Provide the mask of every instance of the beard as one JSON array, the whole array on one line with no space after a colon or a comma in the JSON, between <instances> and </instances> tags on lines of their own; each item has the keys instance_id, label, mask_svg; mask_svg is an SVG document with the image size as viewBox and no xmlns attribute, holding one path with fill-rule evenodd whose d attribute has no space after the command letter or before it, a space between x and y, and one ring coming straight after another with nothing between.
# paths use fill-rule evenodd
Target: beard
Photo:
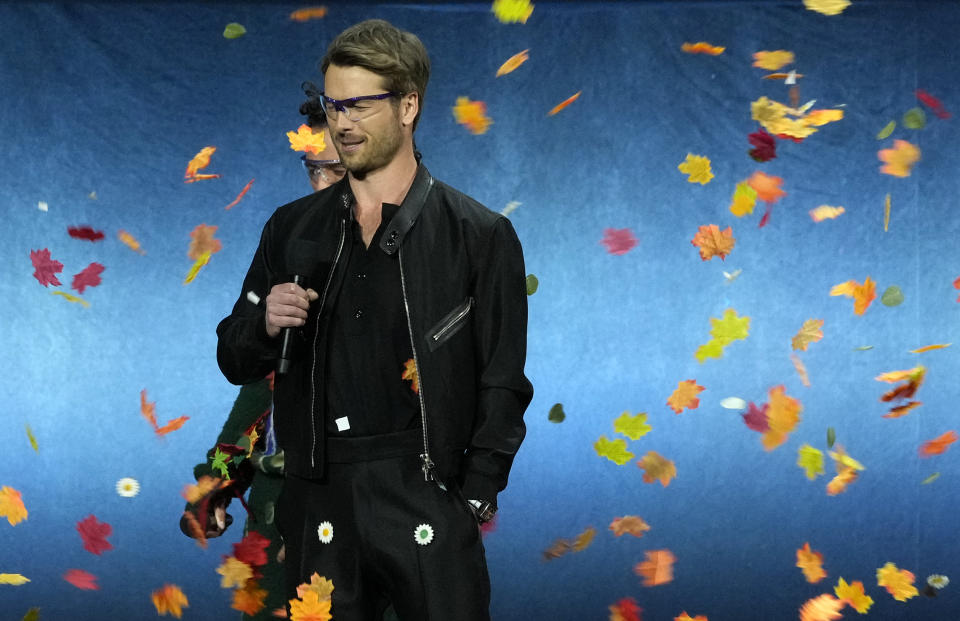
<instances>
[{"instance_id":1,"label":"beard","mask_svg":"<svg viewBox=\"0 0 960 621\"><path fill-rule=\"evenodd\" d=\"M399 126L391 124L379 132L368 134L361 150L355 153L343 153L338 149L342 165L356 178L361 180L369 173L387 166L394 158L402 145L403 137Z\"/></svg>"}]
</instances>

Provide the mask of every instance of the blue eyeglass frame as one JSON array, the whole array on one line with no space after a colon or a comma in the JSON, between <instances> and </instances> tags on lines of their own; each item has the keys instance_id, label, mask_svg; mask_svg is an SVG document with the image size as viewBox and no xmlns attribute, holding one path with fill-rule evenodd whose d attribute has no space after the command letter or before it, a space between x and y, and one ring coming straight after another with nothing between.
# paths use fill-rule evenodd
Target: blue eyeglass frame
<instances>
[{"instance_id":1,"label":"blue eyeglass frame","mask_svg":"<svg viewBox=\"0 0 960 621\"><path fill-rule=\"evenodd\" d=\"M299 156L305 168L316 167L325 167L342 164L340 159L321 160L307 159L306 154Z\"/></svg>"},{"instance_id":2,"label":"blue eyeglass frame","mask_svg":"<svg viewBox=\"0 0 960 621\"><path fill-rule=\"evenodd\" d=\"M329 103L339 113L345 114L349 117L348 107L353 107L357 102L364 101L377 101L393 97L400 97L402 93L390 92L379 94L354 97L342 100L338 100L328 97L323 93L319 93L325 108Z\"/></svg>"}]
</instances>

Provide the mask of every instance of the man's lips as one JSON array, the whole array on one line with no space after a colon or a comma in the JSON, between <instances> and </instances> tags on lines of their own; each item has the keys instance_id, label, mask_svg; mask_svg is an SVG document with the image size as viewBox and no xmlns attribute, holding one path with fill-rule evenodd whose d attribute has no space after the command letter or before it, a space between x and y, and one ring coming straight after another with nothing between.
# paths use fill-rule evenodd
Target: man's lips
<instances>
[{"instance_id":1,"label":"man's lips","mask_svg":"<svg viewBox=\"0 0 960 621\"><path fill-rule=\"evenodd\" d=\"M363 141L363 138L353 137L348 138L338 138L339 145L345 150L349 152L350 151L355 151Z\"/></svg>"}]
</instances>

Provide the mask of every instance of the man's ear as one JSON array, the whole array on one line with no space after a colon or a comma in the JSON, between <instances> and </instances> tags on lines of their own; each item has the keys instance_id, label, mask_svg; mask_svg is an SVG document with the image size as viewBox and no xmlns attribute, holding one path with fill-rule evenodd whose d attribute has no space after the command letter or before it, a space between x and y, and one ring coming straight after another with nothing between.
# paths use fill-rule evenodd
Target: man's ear
<instances>
[{"instance_id":1,"label":"man's ear","mask_svg":"<svg viewBox=\"0 0 960 621\"><path fill-rule=\"evenodd\" d=\"M400 104L400 120L403 125L412 125L420 109L419 103L419 94L415 92L410 92L401 97Z\"/></svg>"}]
</instances>

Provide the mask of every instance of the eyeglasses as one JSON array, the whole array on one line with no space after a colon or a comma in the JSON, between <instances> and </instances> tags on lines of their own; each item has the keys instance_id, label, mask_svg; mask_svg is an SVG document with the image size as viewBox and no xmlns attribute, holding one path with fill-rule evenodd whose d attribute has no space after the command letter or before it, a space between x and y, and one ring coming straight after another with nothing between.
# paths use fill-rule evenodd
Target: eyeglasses
<instances>
[{"instance_id":1,"label":"eyeglasses","mask_svg":"<svg viewBox=\"0 0 960 621\"><path fill-rule=\"evenodd\" d=\"M339 159L325 160L316 160L308 159L304 153L300 158L311 180L315 180L319 177L325 182L329 184L335 183L344 177L347 171Z\"/></svg>"},{"instance_id":2,"label":"eyeglasses","mask_svg":"<svg viewBox=\"0 0 960 621\"><path fill-rule=\"evenodd\" d=\"M357 121L369 117L379 110L378 102L391 97L401 97L400 93L389 92L380 94L354 97L342 100L332 99L321 93L321 99L327 118L335 120L341 112L347 118L353 121Z\"/></svg>"}]
</instances>

